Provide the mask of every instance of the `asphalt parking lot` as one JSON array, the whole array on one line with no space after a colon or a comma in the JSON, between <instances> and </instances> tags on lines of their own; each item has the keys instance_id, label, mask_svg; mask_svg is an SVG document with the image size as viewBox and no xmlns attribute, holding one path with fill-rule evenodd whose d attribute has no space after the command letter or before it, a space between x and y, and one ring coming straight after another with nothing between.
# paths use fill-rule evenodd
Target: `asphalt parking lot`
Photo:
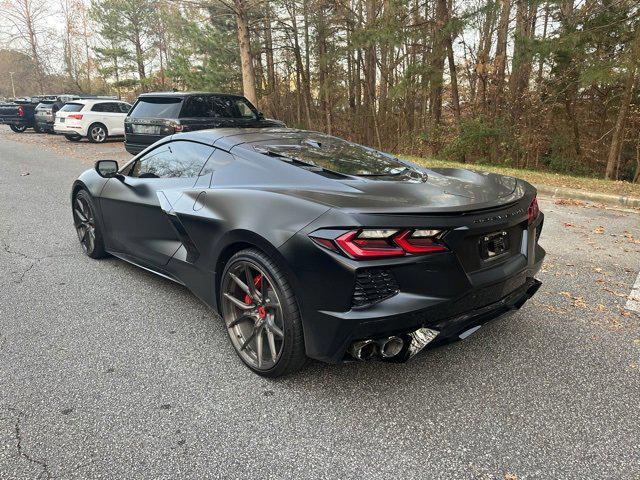
<instances>
[{"instance_id":1,"label":"asphalt parking lot","mask_svg":"<svg viewBox=\"0 0 640 480\"><path fill-rule=\"evenodd\" d=\"M640 270L640 214L565 202L540 202L546 217L541 242L548 254L539 294L514 316L491 323L463 342L428 351L406 364L356 363L340 365L313 363L296 375L275 382L250 373L237 358L217 317L182 287L115 259L95 261L82 255L71 221L68 192L74 178L98 158L129 159L119 140L103 145L73 144L58 136L13 133L0 125L0 479L175 478L299 479L400 478L513 479L640 479L640 314L629 297Z\"/></svg>"}]
</instances>

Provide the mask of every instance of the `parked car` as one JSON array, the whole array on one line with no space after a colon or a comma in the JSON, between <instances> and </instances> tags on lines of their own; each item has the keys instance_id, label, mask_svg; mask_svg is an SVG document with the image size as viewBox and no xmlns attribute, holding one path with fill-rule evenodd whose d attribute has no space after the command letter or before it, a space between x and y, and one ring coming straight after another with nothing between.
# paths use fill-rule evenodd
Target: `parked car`
<instances>
[{"instance_id":1,"label":"parked car","mask_svg":"<svg viewBox=\"0 0 640 480\"><path fill-rule=\"evenodd\" d=\"M79 141L86 136L91 143L102 143L109 137L124 135L124 120L131 107L129 103L117 100L93 99L82 99L66 103L56 114L54 131L63 134L69 141Z\"/></svg>"},{"instance_id":2,"label":"parked car","mask_svg":"<svg viewBox=\"0 0 640 480\"><path fill-rule=\"evenodd\" d=\"M541 287L536 277L546 253L538 242L545 218L538 208L535 188L527 182L512 177L453 168L427 169L384 153L321 133L279 128L251 129L228 128L177 134L160 141L119 168L115 160L102 160L73 183L71 200L74 223L84 254L97 259L108 253L186 286L209 306L220 312L231 342L241 360L256 373L274 378L302 367L307 357L335 363L351 359L364 360L405 361L426 347L465 338L487 322L521 307Z\"/></svg>"},{"instance_id":3,"label":"parked car","mask_svg":"<svg viewBox=\"0 0 640 480\"><path fill-rule=\"evenodd\" d=\"M17 133L21 133L27 130L27 128L32 128L38 133L42 132L36 122L35 115L36 107L43 101L54 101L56 97L46 96L43 97L33 97L29 99L19 100L6 104L0 106L0 124L5 124L10 126L11 130Z\"/></svg>"},{"instance_id":4,"label":"parked car","mask_svg":"<svg viewBox=\"0 0 640 480\"><path fill-rule=\"evenodd\" d=\"M265 119L263 114L243 96L203 92L164 92L141 94L125 120L125 148L129 153L136 154L163 137L174 133L221 127L285 127L283 122L271 119Z\"/></svg>"}]
</instances>

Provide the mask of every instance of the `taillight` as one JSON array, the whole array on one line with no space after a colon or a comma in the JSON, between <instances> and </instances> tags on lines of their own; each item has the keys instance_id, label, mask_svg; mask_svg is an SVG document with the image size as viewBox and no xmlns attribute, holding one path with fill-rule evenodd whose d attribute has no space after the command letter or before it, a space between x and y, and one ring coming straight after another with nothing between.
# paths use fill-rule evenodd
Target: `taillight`
<instances>
[{"instance_id":1,"label":"taillight","mask_svg":"<svg viewBox=\"0 0 640 480\"><path fill-rule=\"evenodd\" d=\"M81 120L83 118L83 114L72 114L67 117L67 118Z\"/></svg>"},{"instance_id":2,"label":"taillight","mask_svg":"<svg viewBox=\"0 0 640 480\"><path fill-rule=\"evenodd\" d=\"M415 254L421 254L445 251L446 247L438 241L437 237L441 232L437 230L423 230L419 229L414 231L408 230L403 232L395 238L395 243L408 253Z\"/></svg>"},{"instance_id":3,"label":"taillight","mask_svg":"<svg viewBox=\"0 0 640 480\"><path fill-rule=\"evenodd\" d=\"M311 235L311 239L320 246L337 252L338 248L348 256L355 259L364 259L398 257L408 254L416 255L446 251L446 247L439 239L440 231L428 229L361 229L347 232L333 239L319 234Z\"/></svg>"},{"instance_id":4,"label":"taillight","mask_svg":"<svg viewBox=\"0 0 640 480\"><path fill-rule=\"evenodd\" d=\"M535 196L531 202L529 207L528 208L528 222L529 224L533 223L538 216L539 214L539 208L537 200L537 196Z\"/></svg>"},{"instance_id":5,"label":"taillight","mask_svg":"<svg viewBox=\"0 0 640 480\"><path fill-rule=\"evenodd\" d=\"M350 256L357 259L402 256L405 254L404 250L393 243L392 236L398 232L395 230L358 230L348 232L337 238L336 242L343 251Z\"/></svg>"},{"instance_id":6,"label":"taillight","mask_svg":"<svg viewBox=\"0 0 640 480\"><path fill-rule=\"evenodd\" d=\"M19 117L23 117L25 113L24 108L23 106L18 106L17 112L18 110L18 115Z\"/></svg>"}]
</instances>

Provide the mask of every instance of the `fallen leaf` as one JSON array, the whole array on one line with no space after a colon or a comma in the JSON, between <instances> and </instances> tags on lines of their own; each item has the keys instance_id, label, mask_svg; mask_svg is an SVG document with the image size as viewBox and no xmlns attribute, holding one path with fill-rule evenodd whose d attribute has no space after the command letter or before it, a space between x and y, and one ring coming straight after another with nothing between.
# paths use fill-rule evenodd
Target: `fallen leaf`
<instances>
[{"instance_id":1,"label":"fallen leaf","mask_svg":"<svg viewBox=\"0 0 640 480\"><path fill-rule=\"evenodd\" d=\"M593 233L600 234L604 234L605 230L604 227L603 227L600 226L593 230Z\"/></svg>"}]
</instances>

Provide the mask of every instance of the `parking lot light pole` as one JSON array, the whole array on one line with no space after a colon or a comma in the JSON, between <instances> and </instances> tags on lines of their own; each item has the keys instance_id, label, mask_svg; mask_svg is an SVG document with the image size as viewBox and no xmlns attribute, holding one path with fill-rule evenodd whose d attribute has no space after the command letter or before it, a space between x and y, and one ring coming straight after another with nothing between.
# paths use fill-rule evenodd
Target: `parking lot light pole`
<instances>
[{"instance_id":1,"label":"parking lot light pole","mask_svg":"<svg viewBox=\"0 0 640 480\"><path fill-rule=\"evenodd\" d=\"M12 92L14 100L16 98L14 82L13 76L15 72L9 72L11 80Z\"/></svg>"}]
</instances>

